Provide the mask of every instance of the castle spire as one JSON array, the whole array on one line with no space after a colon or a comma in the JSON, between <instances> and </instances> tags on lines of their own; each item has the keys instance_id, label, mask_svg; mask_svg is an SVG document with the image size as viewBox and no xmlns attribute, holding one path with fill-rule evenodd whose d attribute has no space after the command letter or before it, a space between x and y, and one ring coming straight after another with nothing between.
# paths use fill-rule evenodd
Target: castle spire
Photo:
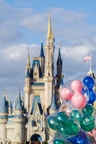
<instances>
[{"instance_id":1,"label":"castle spire","mask_svg":"<svg viewBox=\"0 0 96 144\"><path fill-rule=\"evenodd\" d=\"M49 15L48 22L48 26L47 39L53 39L54 41L54 37L52 29L51 18L51 9L49 7Z\"/></svg>"},{"instance_id":2,"label":"castle spire","mask_svg":"<svg viewBox=\"0 0 96 144\"><path fill-rule=\"evenodd\" d=\"M55 91L55 87L53 87L53 93L51 101L50 110L53 111L57 110L58 108L57 109L56 98Z\"/></svg>"},{"instance_id":3,"label":"castle spire","mask_svg":"<svg viewBox=\"0 0 96 144\"><path fill-rule=\"evenodd\" d=\"M41 40L41 48L40 53L40 57L44 57L44 51L43 46L43 42Z\"/></svg>"},{"instance_id":4,"label":"castle spire","mask_svg":"<svg viewBox=\"0 0 96 144\"><path fill-rule=\"evenodd\" d=\"M60 48L60 41L59 43L59 49L58 54L57 65L60 65L58 66L62 65L62 61Z\"/></svg>"},{"instance_id":5,"label":"castle spire","mask_svg":"<svg viewBox=\"0 0 96 144\"><path fill-rule=\"evenodd\" d=\"M58 59L61 60L61 56L60 47L60 42L59 44L59 50L58 55Z\"/></svg>"},{"instance_id":6,"label":"castle spire","mask_svg":"<svg viewBox=\"0 0 96 144\"><path fill-rule=\"evenodd\" d=\"M23 108L21 98L20 89L19 91L19 95L17 99L16 108L16 110L23 110Z\"/></svg>"},{"instance_id":7,"label":"castle spire","mask_svg":"<svg viewBox=\"0 0 96 144\"><path fill-rule=\"evenodd\" d=\"M28 50L28 56L27 65L27 69L30 69L30 57L29 48L27 48Z\"/></svg>"}]
</instances>

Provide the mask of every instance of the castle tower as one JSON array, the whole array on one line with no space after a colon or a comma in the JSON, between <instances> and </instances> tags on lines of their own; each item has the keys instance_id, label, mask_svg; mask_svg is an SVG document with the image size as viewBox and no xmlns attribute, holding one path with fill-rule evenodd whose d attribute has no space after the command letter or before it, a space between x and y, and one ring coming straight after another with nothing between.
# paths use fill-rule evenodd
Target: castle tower
<instances>
[{"instance_id":1,"label":"castle tower","mask_svg":"<svg viewBox=\"0 0 96 144\"><path fill-rule=\"evenodd\" d=\"M60 43L59 46L58 54L57 63L57 68L56 81L56 98L57 106L59 107L61 103L60 100L60 95L59 95L61 87L62 87L63 83L63 77L64 77L62 73L62 61L60 47Z\"/></svg>"},{"instance_id":2,"label":"castle tower","mask_svg":"<svg viewBox=\"0 0 96 144\"><path fill-rule=\"evenodd\" d=\"M60 48L60 44L59 47L58 55L57 64L57 77L56 75L57 80L57 84L59 87L61 83L62 71L62 62Z\"/></svg>"},{"instance_id":3,"label":"castle tower","mask_svg":"<svg viewBox=\"0 0 96 144\"><path fill-rule=\"evenodd\" d=\"M28 57L26 70L25 75L25 85L24 89L25 95L25 107L27 112L29 112L30 107L30 103L29 105L30 101L30 89L31 77L31 73L30 75L31 71L30 64L30 60L29 47L28 49Z\"/></svg>"},{"instance_id":4,"label":"castle tower","mask_svg":"<svg viewBox=\"0 0 96 144\"><path fill-rule=\"evenodd\" d=\"M17 142L21 143L25 141L26 140L25 133L25 126L24 121L25 123L24 112L24 108L22 104L20 92L19 91L19 96L18 96L15 109L14 124L15 124L14 131L14 136L15 142Z\"/></svg>"},{"instance_id":5,"label":"castle tower","mask_svg":"<svg viewBox=\"0 0 96 144\"><path fill-rule=\"evenodd\" d=\"M49 14L48 25L48 29L46 41L45 50L45 72L44 76L45 86L45 109L46 109L48 110L51 103L51 99L53 92L52 93L53 83L54 69L54 59L53 61L54 55L54 47L55 49L54 44L54 39L51 23L51 17Z\"/></svg>"},{"instance_id":6,"label":"castle tower","mask_svg":"<svg viewBox=\"0 0 96 144\"><path fill-rule=\"evenodd\" d=\"M8 101L7 101L5 96L4 96L2 104L0 111L0 137L3 141L7 138L7 134L6 125L8 118Z\"/></svg>"}]
</instances>

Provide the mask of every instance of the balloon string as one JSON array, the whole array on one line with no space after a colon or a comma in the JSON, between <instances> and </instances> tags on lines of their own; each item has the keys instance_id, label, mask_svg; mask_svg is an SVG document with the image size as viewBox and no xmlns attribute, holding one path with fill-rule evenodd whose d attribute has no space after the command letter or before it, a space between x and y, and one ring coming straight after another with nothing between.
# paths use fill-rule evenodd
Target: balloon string
<instances>
[{"instance_id":1,"label":"balloon string","mask_svg":"<svg viewBox=\"0 0 96 144\"><path fill-rule=\"evenodd\" d=\"M92 55L90 53L90 73L92 70Z\"/></svg>"}]
</instances>

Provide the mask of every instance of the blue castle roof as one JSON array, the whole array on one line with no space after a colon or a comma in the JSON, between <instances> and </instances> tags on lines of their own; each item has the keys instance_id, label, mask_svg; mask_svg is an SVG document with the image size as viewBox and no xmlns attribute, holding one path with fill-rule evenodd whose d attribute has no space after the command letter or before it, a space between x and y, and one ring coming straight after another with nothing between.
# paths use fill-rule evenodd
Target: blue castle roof
<instances>
[{"instance_id":1,"label":"blue castle roof","mask_svg":"<svg viewBox=\"0 0 96 144\"><path fill-rule=\"evenodd\" d=\"M41 43L41 48L40 53L40 57L45 57L44 54L43 43L42 41Z\"/></svg>"},{"instance_id":2,"label":"blue castle roof","mask_svg":"<svg viewBox=\"0 0 96 144\"><path fill-rule=\"evenodd\" d=\"M41 115L43 112L41 104L40 96L34 96L32 107L31 114L33 114L36 106L37 104L40 112Z\"/></svg>"},{"instance_id":3,"label":"blue castle roof","mask_svg":"<svg viewBox=\"0 0 96 144\"><path fill-rule=\"evenodd\" d=\"M31 70L27 68L25 76L25 78L31 78L30 71Z\"/></svg>"},{"instance_id":4,"label":"blue castle roof","mask_svg":"<svg viewBox=\"0 0 96 144\"><path fill-rule=\"evenodd\" d=\"M0 112L4 113L8 113L8 101L7 101L5 96L4 95L3 101L1 105Z\"/></svg>"},{"instance_id":5,"label":"blue castle roof","mask_svg":"<svg viewBox=\"0 0 96 144\"><path fill-rule=\"evenodd\" d=\"M22 105L21 96L19 92L19 95L17 99L16 106L16 108L14 109L19 110L24 110L23 106Z\"/></svg>"},{"instance_id":6,"label":"blue castle roof","mask_svg":"<svg viewBox=\"0 0 96 144\"><path fill-rule=\"evenodd\" d=\"M41 78L43 76L41 71L40 62L39 60L33 60L32 69L33 72L35 66L37 66L39 71L39 77Z\"/></svg>"},{"instance_id":7,"label":"blue castle roof","mask_svg":"<svg viewBox=\"0 0 96 144\"><path fill-rule=\"evenodd\" d=\"M51 102L50 110L57 110L58 108L57 107L56 100L56 96L57 95L53 94Z\"/></svg>"},{"instance_id":8,"label":"blue castle roof","mask_svg":"<svg viewBox=\"0 0 96 144\"><path fill-rule=\"evenodd\" d=\"M59 47L58 57L57 61L57 65L62 65L62 61L60 49Z\"/></svg>"}]
</instances>

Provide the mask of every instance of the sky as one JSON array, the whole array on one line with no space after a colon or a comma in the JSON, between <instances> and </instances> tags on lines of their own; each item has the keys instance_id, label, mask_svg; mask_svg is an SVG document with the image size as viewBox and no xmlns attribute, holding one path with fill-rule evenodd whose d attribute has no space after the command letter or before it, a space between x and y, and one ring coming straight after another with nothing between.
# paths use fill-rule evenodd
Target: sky
<instances>
[{"instance_id":1,"label":"sky","mask_svg":"<svg viewBox=\"0 0 96 144\"><path fill-rule=\"evenodd\" d=\"M96 75L96 63L95 59L96 55L96 0L61 0L63 1L57 0L28 0L0 0L0 96L2 100L5 91L7 96L9 100L15 101L18 96L19 88L20 88L21 93L24 97L24 81L25 69L27 62L27 48L29 47L30 51L31 63L32 65L32 60L34 56L39 56L41 40L42 40L45 46L47 31L48 18L49 8L49 3L51 8L51 15L53 31L54 31L55 43L54 63L56 63L58 52L58 46L60 41L61 54L62 54L63 65L64 83L68 82L68 81L83 75L86 75L89 70L89 62L84 63L84 56L92 54L92 70ZM56 70L56 64L55 67Z\"/></svg>"}]
</instances>

